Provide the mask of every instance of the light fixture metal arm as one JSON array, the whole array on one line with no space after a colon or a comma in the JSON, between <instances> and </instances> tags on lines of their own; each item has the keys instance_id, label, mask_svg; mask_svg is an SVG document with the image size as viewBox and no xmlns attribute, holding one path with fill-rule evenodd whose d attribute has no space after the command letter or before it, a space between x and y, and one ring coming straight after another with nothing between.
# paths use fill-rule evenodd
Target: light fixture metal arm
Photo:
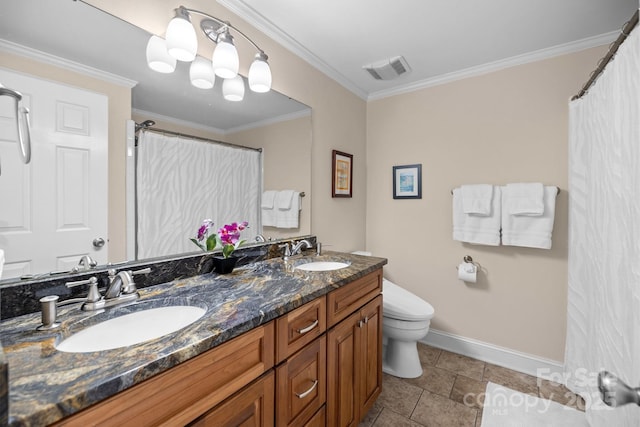
<instances>
[{"instance_id":1,"label":"light fixture metal arm","mask_svg":"<svg viewBox=\"0 0 640 427\"><path fill-rule=\"evenodd\" d=\"M200 15L204 17L212 20L216 22L223 27L231 28L232 29L239 34L246 40L261 54L265 56L265 60L267 56L264 52L256 43L240 30L234 26L229 22L216 17L204 12L194 9L192 9L182 6L178 8L188 12Z\"/></svg>"}]
</instances>

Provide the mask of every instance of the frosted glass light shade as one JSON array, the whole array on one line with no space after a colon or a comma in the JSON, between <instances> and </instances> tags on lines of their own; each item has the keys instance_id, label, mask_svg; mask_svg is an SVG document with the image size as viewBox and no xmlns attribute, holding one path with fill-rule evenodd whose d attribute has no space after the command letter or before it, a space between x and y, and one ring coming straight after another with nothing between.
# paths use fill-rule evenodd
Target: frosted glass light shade
<instances>
[{"instance_id":1,"label":"frosted glass light shade","mask_svg":"<svg viewBox=\"0 0 640 427\"><path fill-rule=\"evenodd\" d=\"M170 55L181 61L193 61L196 55L197 47L197 39L195 30L188 17L180 16L179 11L177 16L172 19L169 24L166 31L167 50Z\"/></svg>"},{"instance_id":2,"label":"frosted glass light shade","mask_svg":"<svg viewBox=\"0 0 640 427\"><path fill-rule=\"evenodd\" d=\"M248 78L250 89L255 92L262 93L268 92L271 88L272 80L271 70L266 60L266 55L257 54L255 59L250 66Z\"/></svg>"},{"instance_id":3,"label":"frosted glass light shade","mask_svg":"<svg viewBox=\"0 0 640 427\"><path fill-rule=\"evenodd\" d=\"M198 88L205 89L209 89L213 88L215 81L215 76L211 62L204 58L197 56L190 66L190 80L192 85Z\"/></svg>"},{"instance_id":4,"label":"frosted glass light shade","mask_svg":"<svg viewBox=\"0 0 640 427\"><path fill-rule=\"evenodd\" d=\"M222 89L224 98L229 101L242 101L244 94L245 89L244 86L244 81L240 75L236 75L236 77L227 79L224 80Z\"/></svg>"},{"instance_id":5,"label":"frosted glass light shade","mask_svg":"<svg viewBox=\"0 0 640 427\"><path fill-rule=\"evenodd\" d=\"M229 34L221 34L219 37L219 41L213 53L212 64L215 74L220 77L226 79L230 79L237 76L239 69L239 59L237 50L233 43L233 37Z\"/></svg>"},{"instance_id":6,"label":"frosted glass light shade","mask_svg":"<svg viewBox=\"0 0 640 427\"><path fill-rule=\"evenodd\" d=\"M165 40L160 37L153 35L149 40L146 49L146 57L148 65L152 70L162 73L172 73L176 67L176 59L168 54Z\"/></svg>"}]
</instances>

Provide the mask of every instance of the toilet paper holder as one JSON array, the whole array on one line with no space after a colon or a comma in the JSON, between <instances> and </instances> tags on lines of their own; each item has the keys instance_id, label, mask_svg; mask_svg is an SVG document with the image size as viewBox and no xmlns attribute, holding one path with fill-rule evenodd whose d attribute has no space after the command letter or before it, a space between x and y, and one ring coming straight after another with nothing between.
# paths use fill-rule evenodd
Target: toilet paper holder
<instances>
[{"instance_id":1,"label":"toilet paper holder","mask_svg":"<svg viewBox=\"0 0 640 427\"><path fill-rule=\"evenodd\" d=\"M463 262L472 264L477 268L475 269L480 270L481 267L479 263L475 262L474 262L472 257L468 255L465 255L463 258ZM456 270L458 270L459 266L455 266Z\"/></svg>"}]
</instances>

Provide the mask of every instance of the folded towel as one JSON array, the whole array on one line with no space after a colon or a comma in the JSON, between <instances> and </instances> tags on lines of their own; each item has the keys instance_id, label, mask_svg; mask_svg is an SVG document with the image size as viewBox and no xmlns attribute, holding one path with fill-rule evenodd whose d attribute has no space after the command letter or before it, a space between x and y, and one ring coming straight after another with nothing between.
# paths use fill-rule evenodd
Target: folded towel
<instances>
[{"instance_id":1,"label":"folded towel","mask_svg":"<svg viewBox=\"0 0 640 427\"><path fill-rule=\"evenodd\" d=\"M500 187L493 188L493 195L490 214L485 216L465 214L463 210L462 195L461 189L457 188L453 190L453 239L456 240L476 244L481 244L493 246L498 246L500 242L501 193Z\"/></svg>"},{"instance_id":2,"label":"folded towel","mask_svg":"<svg viewBox=\"0 0 640 427\"><path fill-rule=\"evenodd\" d=\"M472 214L486 216L491 215L491 207L493 192L493 186L488 184L479 184L475 185L461 185L463 212L466 214Z\"/></svg>"},{"instance_id":3,"label":"folded towel","mask_svg":"<svg viewBox=\"0 0 640 427\"><path fill-rule=\"evenodd\" d=\"M550 249L552 245L552 232L554 223L557 188L553 186L545 186L543 199L544 207L544 211L542 215L536 216L504 213L502 217L502 243L503 245ZM503 210L507 200L506 193L503 199Z\"/></svg>"},{"instance_id":4,"label":"folded towel","mask_svg":"<svg viewBox=\"0 0 640 427\"><path fill-rule=\"evenodd\" d=\"M275 206L280 210L287 210L292 209L292 204L294 197L294 193L297 193L292 190L283 190L276 193L275 199Z\"/></svg>"},{"instance_id":5,"label":"folded towel","mask_svg":"<svg viewBox=\"0 0 640 427\"><path fill-rule=\"evenodd\" d=\"M300 192L292 191L290 205L290 209L279 209L275 211L275 226L278 228L299 228L299 212L301 208L301 199ZM280 206L277 201L276 202L276 206Z\"/></svg>"},{"instance_id":6,"label":"folded towel","mask_svg":"<svg viewBox=\"0 0 640 427\"><path fill-rule=\"evenodd\" d=\"M507 184L504 189L503 196L505 200L503 204L503 211L507 214L516 215L539 216L544 214L544 204L543 200L544 194L544 187L542 183L516 183L514 184Z\"/></svg>"},{"instance_id":7,"label":"folded towel","mask_svg":"<svg viewBox=\"0 0 640 427\"><path fill-rule=\"evenodd\" d=\"M272 190L268 190L263 192L261 204L262 209L273 209L274 205L275 196L277 192Z\"/></svg>"}]
</instances>

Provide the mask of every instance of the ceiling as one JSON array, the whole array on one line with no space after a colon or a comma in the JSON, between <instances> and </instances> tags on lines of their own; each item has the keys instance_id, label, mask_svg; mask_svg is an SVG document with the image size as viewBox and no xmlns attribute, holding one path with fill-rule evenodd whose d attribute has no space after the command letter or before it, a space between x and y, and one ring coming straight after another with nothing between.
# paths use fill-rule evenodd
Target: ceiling
<instances>
[{"instance_id":1,"label":"ceiling","mask_svg":"<svg viewBox=\"0 0 640 427\"><path fill-rule=\"evenodd\" d=\"M280 0L217 0L223 5L336 80L351 91L366 99L374 99L512 65L610 43L618 36L622 27L638 8L638 0L368 0L308 0L302 1ZM412 70L394 80L382 81L374 79L361 67L400 55L404 57Z\"/></svg>"},{"instance_id":2,"label":"ceiling","mask_svg":"<svg viewBox=\"0 0 640 427\"><path fill-rule=\"evenodd\" d=\"M618 36L622 27L638 8L638 0L399 0L392 1L370 0L268 0L216 0L221 4L363 99L372 100L543 58L610 43ZM130 80L133 85L133 108L204 125L224 133L271 120L273 116L287 117L309 111L307 107L273 91L267 94L255 94L247 90L244 102L213 101L211 93L193 88L188 82L188 64L179 62L176 72L170 75L155 73L147 67L143 53L150 33L77 0L15 0L5 2L0 10L0 38L96 68ZM172 8L182 4L189 6L196 0L164 0L159 3L118 0L133 12L146 7L147 14L133 14L138 20L157 18L153 22L163 28ZM402 54L412 70L394 80L376 81L361 67ZM219 100L220 84L212 90ZM273 63L279 59L272 55L269 60ZM154 31L162 36L162 28Z\"/></svg>"}]
</instances>

